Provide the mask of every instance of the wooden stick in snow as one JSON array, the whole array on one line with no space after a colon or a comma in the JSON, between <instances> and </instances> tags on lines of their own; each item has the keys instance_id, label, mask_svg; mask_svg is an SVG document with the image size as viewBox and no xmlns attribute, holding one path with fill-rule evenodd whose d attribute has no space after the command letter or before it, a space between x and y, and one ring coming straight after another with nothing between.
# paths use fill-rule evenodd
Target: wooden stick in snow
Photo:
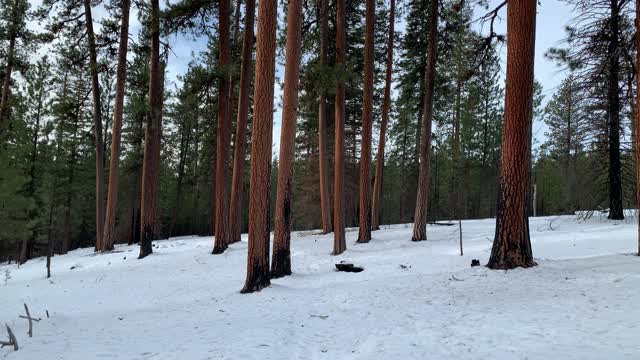
<instances>
[{"instance_id":1,"label":"wooden stick in snow","mask_svg":"<svg viewBox=\"0 0 640 360\"><path fill-rule=\"evenodd\" d=\"M5 346L12 346L14 347L14 351L18 351L19 347L15 336L9 326L5 323L9 338L9 342L1 341L0 342L0 348L4 347Z\"/></svg>"},{"instance_id":2,"label":"wooden stick in snow","mask_svg":"<svg viewBox=\"0 0 640 360\"><path fill-rule=\"evenodd\" d=\"M29 337L32 337L32 319L29 312L28 306L24 303L25 310L27 315L26 316L29 322L29 328L28 333Z\"/></svg>"},{"instance_id":3,"label":"wooden stick in snow","mask_svg":"<svg viewBox=\"0 0 640 360\"><path fill-rule=\"evenodd\" d=\"M462 233L462 224L460 219L459 222L459 233L460 251L460 256L463 256L463 250Z\"/></svg>"}]
</instances>

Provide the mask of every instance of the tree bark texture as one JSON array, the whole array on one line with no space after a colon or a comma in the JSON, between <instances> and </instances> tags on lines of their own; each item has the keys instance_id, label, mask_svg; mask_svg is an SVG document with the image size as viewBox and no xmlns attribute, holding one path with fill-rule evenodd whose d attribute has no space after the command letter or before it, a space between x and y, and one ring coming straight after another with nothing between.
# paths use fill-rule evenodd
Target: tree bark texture
<instances>
[{"instance_id":1,"label":"tree bark texture","mask_svg":"<svg viewBox=\"0 0 640 360\"><path fill-rule=\"evenodd\" d=\"M18 16L18 7L15 1L12 6L11 18L13 22L6 31L8 32L9 41L9 45L7 49L7 57L4 71L3 84L0 96L0 145L3 145L6 140L6 135L9 130L10 124L10 118L8 108L11 80L11 76L13 69L15 58L15 48L17 36L17 27L16 20Z\"/></svg>"},{"instance_id":2,"label":"tree bark texture","mask_svg":"<svg viewBox=\"0 0 640 360\"><path fill-rule=\"evenodd\" d=\"M635 126L636 142L638 136L640 135L640 77L638 73L638 68L637 64L640 64L640 0L636 0L636 20L635 24L636 28L636 78L635 76L636 84L636 89L637 93L636 98ZM636 170L636 206L639 212L640 210L640 146L636 143L635 146ZM640 256L640 213L637 217L638 225L638 251L637 255Z\"/></svg>"},{"instance_id":3,"label":"tree bark texture","mask_svg":"<svg viewBox=\"0 0 640 360\"><path fill-rule=\"evenodd\" d=\"M302 0L289 0L288 4L287 23L285 75L283 94L282 122L281 129L275 213L275 224L271 274L272 278L282 277L291 274L290 243L292 220L291 212L292 208L292 185L294 169L296 136L296 124L298 101L298 89L301 45Z\"/></svg>"},{"instance_id":4,"label":"tree bark texture","mask_svg":"<svg viewBox=\"0 0 640 360\"><path fill-rule=\"evenodd\" d=\"M431 137L433 106L433 100L435 76L435 70L437 58L437 45L438 5L438 0L431 0L430 7L429 32L429 41L427 50L427 54L425 74L425 94L423 104L421 129L420 134L419 165L418 189L417 190L412 241L419 241L426 240L426 231L430 169Z\"/></svg>"},{"instance_id":5,"label":"tree bark texture","mask_svg":"<svg viewBox=\"0 0 640 360\"><path fill-rule=\"evenodd\" d=\"M227 73L230 61L229 26L229 0L220 0L219 5L219 66L224 74L219 80L219 87L216 135L216 182L215 186L216 202L215 242L212 254L220 254L224 252L228 245L229 241L229 227L228 214L229 210L227 200L227 169L229 153L230 141L231 119L229 115L229 77Z\"/></svg>"},{"instance_id":6,"label":"tree bark texture","mask_svg":"<svg viewBox=\"0 0 640 360\"><path fill-rule=\"evenodd\" d=\"M609 181L609 213L608 218L614 220L619 220L624 219L622 196L622 183L621 170L620 147L620 108L619 85L619 73L620 69L619 56L620 49L619 42L619 28L620 12L618 0L610 0L610 8L611 12L610 25L610 34L608 48L608 62L607 71L608 83L607 88L609 139L609 169L608 173Z\"/></svg>"},{"instance_id":7,"label":"tree bark texture","mask_svg":"<svg viewBox=\"0 0 640 360\"><path fill-rule=\"evenodd\" d=\"M119 168L121 144L121 137L123 116L126 76L127 54L129 30L129 24L130 0L122 0L122 12L117 69L116 76L116 88L114 114L112 133L107 204L103 238L100 250L105 251L113 250L114 240L114 236L119 186Z\"/></svg>"},{"instance_id":8,"label":"tree bark texture","mask_svg":"<svg viewBox=\"0 0 640 360\"><path fill-rule=\"evenodd\" d=\"M158 0L151 0L151 42L149 95L150 103L150 112L145 132L144 156L142 174L141 209L140 227L141 231L139 259L141 259L152 253L152 241L156 239L159 229L157 216L158 198L160 151L162 108L163 74L164 71L160 63L159 50L159 7Z\"/></svg>"},{"instance_id":9,"label":"tree bark texture","mask_svg":"<svg viewBox=\"0 0 640 360\"><path fill-rule=\"evenodd\" d=\"M249 235L247 273L245 284L241 292L246 293L258 291L270 285L269 270L270 220L270 193L272 130L274 94L276 37L277 17L277 0L261 0L259 4L254 96L254 112L252 138L250 187L249 202Z\"/></svg>"},{"instance_id":10,"label":"tree bark texture","mask_svg":"<svg viewBox=\"0 0 640 360\"><path fill-rule=\"evenodd\" d=\"M102 249L102 239L104 231L105 198L104 169L104 152L102 128L102 123L100 89L99 84L96 44L92 17L91 0L83 0L84 5L88 44L90 73L92 85L93 106L94 133L96 153L96 238L95 250Z\"/></svg>"},{"instance_id":11,"label":"tree bark texture","mask_svg":"<svg viewBox=\"0 0 640 360\"><path fill-rule=\"evenodd\" d=\"M236 242L241 240L241 215L246 149L247 126L249 107L249 96L251 77L250 71L251 69L254 35L255 0L247 0L245 12L244 35L240 79L240 88L239 93L234 151L230 209L230 242Z\"/></svg>"},{"instance_id":12,"label":"tree bark texture","mask_svg":"<svg viewBox=\"0 0 640 360\"><path fill-rule=\"evenodd\" d=\"M537 0L521 0L508 3L507 12L507 61L504 126L501 153L501 164L496 216L496 231L488 267L492 269L511 269L517 267L529 267L537 265L533 259L529 235L528 206L529 165L531 160L530 148L534 75L535 28Z\"/></svg>"},{"instance_id":13,"label":"tree bark texture","mask_svg":"<svg viewBox=\"0 0 640 360\"><path fill-rule=\"evenodd\" d=\"M334 184L334 238L333 255L338 255L346 251L345 228L345 206L344 191L345 169L344 161L345 157L345 141L344 137L345 115L345 80L341 77L337 79L335 101L335 135ZM337 4L336 23L336 56L335 67L339 70L343 70L345 66L345 15L346 5L345 0L336 0Z\"/></svg>"},{"instance_id":14,"label":"tree bark texture","mask_svg":"<svg viewBox=\"0 0 640 360\"><path fill-rule=\"evenodd\" d=\"M372 230L378 230L381 218L380 209L380 204L383 176L384 158L386 139L386 133L388 125L390 106L391 74L392 76L393 57L395 14L395 0L390 0L389 26L387 52L385 80L385 85L379 143L376 158L376 166L374 178L374 184L372 197L371 224Z\"/></svg>"},{"instance_id":15,"label":"tree bark texture","mask_svg":"<svg viewBox=\"0 0 640 360\"><path fill-rule=\"evenodd\" d=\"M361 147L360 172L359 183L359 228L358 243L368 243L371 239L371 153L373 110L373 91L374 63L374 37L375 15L375 0L366 0L365 31L365 45L363 97L362 122Z\"/></svg>"},{"instance_id":16,"label":"tree bark texture","mask_svg":"<svg viewBox=\"0 0 640 360\"><path fill-rule=\"evenodd\" d=\"M320 186L321 213L322 217L322 230L323 234L329 234L333 229L331 215L331 210L329 182L330 182L328 166L327 151L327 121L326 106L325 89L321 89L319 100L318 121L319 168ZM326 49L328 42L328 0L320 0L319 11L320 33L319 62L322 69L326 64Z\"/></svg>"}]
</instances>

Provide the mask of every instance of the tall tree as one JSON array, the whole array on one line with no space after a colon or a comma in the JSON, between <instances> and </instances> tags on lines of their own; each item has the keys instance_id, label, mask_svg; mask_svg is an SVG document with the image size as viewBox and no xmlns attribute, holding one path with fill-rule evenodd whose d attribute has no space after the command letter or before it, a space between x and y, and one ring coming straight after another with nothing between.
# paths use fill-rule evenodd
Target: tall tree
<instances>
[{"instance_id":1,"label":"tall tree","mask_svg":"<svg viewBox=\"0 0 640 360\"><path fill-rule=\"evenodd\" d=\"M321 205L322 227L323 234L331 233L332 229L331 210L329 187L329 174L327 154L327 119L325 91L323 87L319 96L318 113L318 138L319 156L320 198ZM328 0L319 0L318 10L320 29L319 54L319 64L322 69L326 65L328 37Z\"/></svg>"},{"instance_id":2,"label":"tall tree","mask_svg":"<svg viewBox=\"0 0 640 360\"><path fill-rule=\"evenodd\" d=\"M391 100L390 96L393 61L393 56L394 38L395 32L394 28L395 22L395 0L390 0L389 24L388 35L387 51L384 94L382 110L382 116L380 130L380 135L376 158L376 165L374 179L374 184L372 197L371 218L371 228L378 231L380 223L380 199L382 187L384 160L385 155L386 135L388 125Z\"/></svg>"},{"instance_id":3,"label":"tall tree","mask_svg":"<svg viewBox=\"0 0 640 360\"><path fill-rule=\"evenodd\" d=\"M0 146L6 139L5 133L9 130L10 117L9 112L9 104L12 80L12 73L15 67L17 52L17 41L21 38L26 38L29 34L26 25L27 14L29 7L29 2L22 0L9 0L0 2L0 23L5 26L0 37L5 38L8 42L8 47L6 50L6 60L3 71L2 78L2 88L0 91Z\"/></svg>"},{"instance_id":4,"label":"tall tree","mask_svg":"<svg viewBox=\"0 0 640 360\"><path fill-rule=\"evenodd\" d=\"M220 0L219 5L219 32L218 36L219 46L219 67L223 74L219 80L218 108L216 134L216 160L215 183L216 205L215 240L213 254L222 254L228 246L229 240L229 223L228 219L229 211L227 200L227 170L230 141L231 121L229 113L229 82L228 67L230 60L229 27L229 0Z\"/></svg>"},{"instance_id":5,"label":"tall tree","mask_svg":"<svg viewBox=\"0 0 640 360\"><path fill-rule=\"evenodd\" d=\"M529 164L531 160L531 136L532 110L534 87L534 60L535 42L536 0L523 0L509 3L507 7L507 61L504 122L498 200L497 199L496 231L490 258L487 266L492 269L511 269L517 267L529 267L537 265L533 259L529 235L528 206Z\"/></svg>"},{"instance_id":6,"label":"tall tree","mask_svg":"<svg viewBox=\"0 0 640 360\"><path fill-rule=\"evenodd\" d=\"M346 250L345 230L345 213L344 192L345 164L344 166L345 152L345 141L344 137L345 125L345 82L344 78L345 66L345 15L346 5L345 0L336 0L336 58L335 65L337 73L337 77L335 100L335 123L334 190L334 238L333 255L338 255L342 253Z\"/></svg>"},{"instance_id":7,"label":"tall tree","mask_svg":"<svg viewBox=\"0 0 640 360\"><path fill-rule=\"evenodd\" d=\"M608 218L614 220L624 219L624 215L622 199L622 184L620 150L620 95L619 91L620 73L620 60L618 54L620 50L619 32L620 26L620 4L619 0L610 0L610 37L608 42L607 91L608 107L607 111L609 130L609 211Z\"/></svg>"},{"instance_id":8,"label":"tall tree","mask_svg":"<svg viewBox=\"0 0 640 360\"><path fill-rule=\"evenodd\" d=\"M152 242L157 236L159 228L157 211L158 207L158 200L161 128L164 79L164 69L160 62L159 46L160 28L160 13L158 0L151 0L150 33L151 37L150 56L149 101L149 114L145 130L144 156L142 170L142 187L140 225L141 234L140 239L140 251L139 258L141 259L152 253Z\"/></svg>"},{"instance_id":9,"label":"tall tree","mask_svg":"<svg viewBox=\"0 0 640 360\"><path fill-rule=\"evenodd\" d=\"M373 115L374 47L375 7L375 0L366 0L366 7L365 44L364 71L363 105L362 112L362 127L361 148L360 171L360 181L359 186L360 190L359 205L359 234L357 242L362 243L366 243L370 241L371 237L371 215L370 211L371 187L371 181L370 177L371 167L371 144Z\"/></svg>"},{"instance_id":10,"label":"tall tree","mask_svg":"<svg viewBox=\"0 0 640 360\"><path fill-rule=\"evenodd\" d=\"M286 56L281 133L280 140L280 150L278 171L276 205L275 210L275 226L271 273L272 278L282 277L291 274L290 243L292 220L292 186L295 156L296 124L298 101L298 90L301 44L302 0L289 0L287 18Z\"/></svg>"},{"instance_id":11,"label":"tall tree","mask_svg":"<svg viewBox=\"0 0 640 360\"><path fill-rule=\"evenodd\" d=\"M94 139L96 154L96 210L96 237L95 250L102 249L102 239L104 231L105 197L104 170L104 151L102 127L101 102L101 98L99 80L99 73L95 35L93 27L93 22L91 4L91 0L83 0L88 45L90 74L92 84L94 132Z\"/></svg>"},{"instance_id":12,"label":"tall tree","mask_svg":"<svg viewBox=\"0 0 640 360\"><path fill-rule=\"evenodd\" d=\"M635 36L636 42L636 89L637 93L636 98L637 101L635 115L635 129L636 139L640 132L640 112L638 108L640 105L640 73L638 65L640 62L640 21L637 20L640 19L640 0L636 0L636 20L635 24L636 28ZM635 149L636 171L636 204L638 209L640 209L640 147L637 143ZM638 218L638 256L640 256L640 215Z\"/></svg>"},{"instance_id":13,"label":"tall tree","mask_svg":"<svg viewBox=\"0 0 640 360\"><path fill-rule=\"evenodd\" d=\"M431 135L433 111L434 84L436 75L435 70L437 58L437 36L438 14L438 0L431 0L430 7L429 30L429 39L427 53L425 76L425 92L423 104L419 156L419 174L416 201L412 241L419 241L426 240L426 228L428 204L427 205L429 184L429 170L431 147Z\"/></svg>"},{"instance_id":14,"label":"tall tree","mask_svg":"<svg viewBox=\"0 0 640 360\"><path fill-rule=\"evenodd\" d=\"M119 180L119 173L121 138L124 103L126 76L127 54L128 48L129 24L130 0L122 0L122 10L118 56L115 103L112 134L108 192L107 205L104 229L104 235L102 241L101 251L113 250L116 214L118 198Z\"/></svg>"},{"instance_id":15,"label":"tall tree","mask_svg":"<svg viewBox=\"0 0 640 360\"><path fill-rule=\"evenodd\" d=\"M237 112L236 129L234 149L232 182L229 219L230 221L230 242L236 242L241 240L241 215L243 182L245 167L247 128L247 124L249 109L249 97L251 77L250 70L251 70L254 35L255 0L247 0L246 3L244 25L244 35L242 53L240 80L240 86Z\"/></svg>"},{"instance_id":16,"label":"tall tree","mask_svg":"<svg viewBox=\"0 0 640 360\"><path fill-rule=\"evenodd\" d=\"M250 189L249 202L249 237L247 271L245 284L241 292L246 293L258 291L270 285L269 270L270 218L270 192L272 131L275 69L276 30L277 24L277 0L264 0L259 2L257 41L254 94L254 112L252 136Z\"/></svg>"}]
</instances>

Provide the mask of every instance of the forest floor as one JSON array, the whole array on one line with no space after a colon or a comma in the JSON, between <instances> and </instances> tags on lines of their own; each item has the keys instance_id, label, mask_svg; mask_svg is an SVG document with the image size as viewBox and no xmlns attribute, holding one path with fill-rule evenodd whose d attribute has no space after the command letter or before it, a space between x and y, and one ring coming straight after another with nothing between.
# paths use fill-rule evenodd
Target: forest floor
<instances>
[{"instance_id":1,"label":"forest floor","mask_svg":"<svg viewBox=\"0 0 640 360\"><path fill-rule=\"evenodd\" d=\"M247 240L233 245L222 255L211 255L213 238L184 237L155 242L154 255L137 261L137 246L118 246L113 253L94 255L92 249L81 249L52 259L52 279L46 279L45 258L35 259L20 267L0 264L0 322L6 322L15 332L21 349L17 353L7 347L0 350L0 357L11 359L426 359L640 359L640 257L631 255L637 248L635 219L613 222L597 216L584 222L572 216L531 218L530 224L532 244L538 267L508 271L492 271L483 266L470 268L471 259L488 260L495 224L494 219L462 221L464 256L460 256L458 226L428 226L428 242L410 242L411 225L390 226L374 233L370 244L355 244L357 229L347 231L347 252L340 256L330 256L333 236L311 231L294 233L292 240L293 275L272 281L272 286L259 293L243 295L239 293L245 279ZM351 261L366 268L360 273L336 272L334 264L342 260ZM27 336L28 321L17 317L24 313L23 303L28 303L32 315L43 319L34 324L32 339ZM2 326L0 340L6 340Z\"/></svg>"}]
</instances>

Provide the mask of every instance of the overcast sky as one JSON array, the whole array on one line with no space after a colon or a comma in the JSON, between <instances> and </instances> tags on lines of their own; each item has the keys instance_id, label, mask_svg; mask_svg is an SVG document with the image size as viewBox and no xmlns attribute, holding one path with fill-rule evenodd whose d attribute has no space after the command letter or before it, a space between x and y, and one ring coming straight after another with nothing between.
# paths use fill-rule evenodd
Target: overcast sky
<instances>
[{"instance_id":1,"label":"overcast sky","mask_svg":"<svg viewBox=\"0 0 640 360\"><path fill-rule=\"evenodd\" d=\"M550 47L558 45L565 35L564 28L571 18L571 7L557 0L542 0L538 7L536 43L535 70L535 77L541 82L546 101L555 90L565 74L552 62L544 58L544 54ZM206 49L206 39L194 39L179 35L168 38L173 50L169 58L167 79L171 88L179 85L177 76L185 73L188 64L194 55ZM277 153L279 142L281 115L279 107L281 92L280 86L276 85L276 96L275 105L277 110L274 114L274 152ZM506 33L506 7L500 11L500 16L496 21L496 33ZM131 20L131 36L134 40L140 28L136 13L132 13ZM540 141L547 129L541 122L534 124L533 135ZM506 69L506 47L502 47L502 68L503 76ZM97 22L104 14L104 10L97 7L94 11L94 18ZM488 11L480 7L475 10L474 18L478 19ZM488 33L486 24L484 30L481 23L476 21L473 25L484 34ZM398 19L396 26L397 31L404 31L404 23L403 19ZM281 81L284 77L283 69L279 64L276 75ZM490 0L489 9L493 8L503 0ZM31 0L32 8L36 8L42 0ZM283 11L279 9L280 22L282 23ZM96 31L100 31L99 25L96 25ZM38 27L35 23L31 27Z\"/></svg>"}]
</instances>

